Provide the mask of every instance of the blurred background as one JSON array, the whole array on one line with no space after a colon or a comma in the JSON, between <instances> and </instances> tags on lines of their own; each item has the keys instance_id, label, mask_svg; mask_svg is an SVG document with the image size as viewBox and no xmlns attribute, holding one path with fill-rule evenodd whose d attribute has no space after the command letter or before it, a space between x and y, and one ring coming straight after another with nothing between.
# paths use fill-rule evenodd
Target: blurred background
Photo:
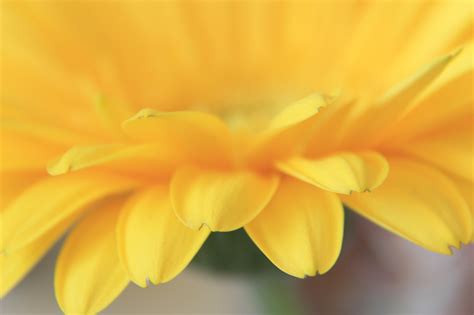
<instances>
[{"instance_id":1,"label":"blurred background","mask_svg":"<svg viewBox=\"0 0 474 315\"><path fill-rule=\"evenodd\" d=\"M450 256L443 256L429 252L385 231L351 212L346 210L345 239L341 255L337 263L327 274L302 280L293 278L276 269L254 246L243 231L227 233L214 233L186 271L170 282L159 286L142 289L132 284L120 296L103 314L277 314L299 315L308 314L337 315L474 315L474 246L468 246ZM54 298L53 271L57 250L53 250L32 272L29 276L2 301L0 310L2 314L60 314Z\"/></svg>"}]
</instances>

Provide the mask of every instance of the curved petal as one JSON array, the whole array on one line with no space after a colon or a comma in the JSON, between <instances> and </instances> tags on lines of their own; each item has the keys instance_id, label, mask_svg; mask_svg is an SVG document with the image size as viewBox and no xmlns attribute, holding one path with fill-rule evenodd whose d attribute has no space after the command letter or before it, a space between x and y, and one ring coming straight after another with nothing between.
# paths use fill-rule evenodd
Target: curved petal
<instances>
[{"instance_id":1,"label":"curved petal","mask_svg":"<svg viewBox=\"0 0 474 315\"><path fill-rule=\"evenodd\" d=\"M268 127L261 133L257 135L250 148L247 158L250 164L260 167L265 167L272 161L293 155L303 150L306 143L310 138L310 132L313 128L317 115L322 108L334 102L337 96L330 96L319 94L313 94L309 96L289 105L273 118Z\"/></svg>"},{"instance_id":2,"label":"curved petal","mask_svg":"<svg viewBox=\"0 0 474 315\"><path fill-rule=\"evenodd\" d=\"M45 254L64 231L61 226L60 227L53 229L24 247L12 253L4 254L0 254L0 298L3 298L16 284L20 282L35 265Z\"/></svg>"},{"instance_id":3,"label":"curved petal","mask_svg":"<svg viewBox=\"0 0 474 315\"><path fill-rule=\"evenodd\" d=\"M116 246L115 229L120 207L119 203L111 203L107 208L97 209L86 216L66 239L58 258L55 273L55 290L57 302L65 314L96 314L107 306L119 295L129 282L127 273L120 263Z\"/></svg>"},{"instance_id":4,"label":"curved petal","mask_svg":"<svg viewBox=\"0 0 474 315\"><path fill-rule=\"evenodd\" d=\"M474 125L473 116L463 124L463 121L458 121L451 129L444 128L435 134L429 135L421 139L405 144L402 149L406 153L436 166L445 171L465 179L474 183L474 161L473 157L474 131L473 127Z\"/></svg>"},{"instance_id":5,"label":"curved petal","mask_svg":"<svg viewBox=\"0 0 474 315\"><path fill-rule=\"evenodd\" d=\"M386 123L394 119L390 120L389 115L397 112L398 116L405 113L410 108L409 106L414 99L428 88L434 80L440 76L447 66L451 63L453 59L457 57L461 51L459 49L454 52L439 58L421 69L415 74L389 90L381 99L376 106L382 107L386 110L388 109L386 118L389 120L385 121L376 121L379 123Z\"/></svg>"},{"instance_id":6,"label":"curved petal","mask_svg":"<svg viewBox=\"0 0 474 315\"><path fill-rule=\"evenodd\" d=\"M111 169L117 172L131 174L148 175L151 173L163 176L170 176L175 167L183 160L183 156L172 151L174 148L165 148L163 145L153 144L129 145L117 144L110 144L106 145L99 145L93 146L75 147L69 150L57 159L49 163L48 168L49 175L58 175L73 171L84 169L90 167L101 167L105 169Z\"/></svg>"},{"instance_id":7,"label":"curved petal","mask_svg":"<svg viewBox=\"0 0 474 315\"><path fill-rule=\"evenodd\" d=\"M172 179L171 186L171 201L175 212L185 225L193 229L200 229L204 224L212 231L230 231L240 228L251 220L268 204L278 185L278 177L274 175L261 175L245 170L228 171L206 170L193 167L183 167L176 172Z\"/></svg>"},{"instance_id":8,"label":"curved petal","mask_svg":"<svg viewBox=\"0 0 474 315\"><path fill-rule=\"evenodd\" d=\"M461 242L468 242L471 235L471 217L467 205L452 182L447 179L443 174L430 167L407 159L394 158L389 160L391 170L387 180L376 190L369 194L355 194L343 197L343 201L357 212L370 220L395 233L421 246L433 251L446 254L450 254L449 246L459 246Z\"/></svg>"},{"instance_id":9,"label":"curved petal","mask_svg":"<svg viewBox=\"0 0 474 315\"><path fill-rule=\"evenodd\" d=\"M137 185L131 180L116 176L78 172L62 176L47 178L38 182L26 190L17 198L1 213L2 227L2 242L0 252L10 252L32 241L56 226L62 225L65 230L69 223L78 215L83 207L108 195L121 193Z\"/></svg>"},{"instance_id":10,"label":"curved petal","mask_svg":"<svg viewBox=\"0 0 474 315\"><path fill-rule=\"evenodd\" d=\"M313 186L289 177L285 177L281 181L280 185L273 199L257 217L244 227L247 232L256 244L275 265L286 273L301 278L327 272L335 263L340 253L343 235L344 216L342 204L337 195L323 191Z\"/></svg>"},{"instance_id":11,"label":"curved petal","mask_svg":"<svg viewBox=\"0 0 474 315\"><path fill-rule=\"evenodd\" d=\"M30 186L31 186L37 181L43 178L47 174L43 174L43 172L0 172L0 213L4 211L9 204L25 190Z\"/></svg>"},{"instance_id":12,"label":"curved petal","mask_svg":"<svg viewBox=\"0 0 474 315\"><path fill-rule=\"evenodd\" d=\"M206 227L196 231L188 228L180 222L173 211L170 201L168 186L154 186L146 189L135 195L126 205L120 217L117 229L117 238L120 257L131 279L140 286L146 287L148 278L155 285L168 281L175 277L187 266L208 236L210 232Z\"/></svg>"},{"instance_id":13,"label":"curved petal","mask_svg":"<svg viewBox=\"0 0 474 315\"><path fill-rule=\"evenodd\" d=\"M440 127L454 122L473 113L474 93L460 92L458 91L472 91L474 76L474 65L472 58L474 51L474 43L471 41L468 45L463 48L459 55L422 95L418 99L414 108L398 123L393 126L389 132L389 141L395 144L402 145L409 139L418 138L427 133Z\"/></svg>"},{"instance_id":14,"label":"curved petal","mask_svg":"<svg viewBox=\"0 0 474 315\"><path fill-rule=\"evenodd\" d=\"M24 135L8 130L1 130L0 163L0 169L2 172L23 171L34 171L43 170L48 161L55 156L60 153L63 147L55 144L46 143L36 138L29 135Z\"/></svg>"},{"instance_id":15,"label":"curved petal","mask_svg":"<svg viewBox=\"0 0 474 315\"><path fill-rule=\"evenodd\" d=\"M286 161L278 162L277 167L283 172L289 175L328 191L345 194L349 194L354 191L359 192L371 191L380 185L386 177L389 169L388 164L384 157L376 152L366 151L367 152L351 153L349 152L332 155L321 159L309 159L298 157L292 158Z\"/></svg>"},{"instance_id":16,"label":"curved petal","mask_svg":"<svg viewBox=\"0 0 474 315\"><path fill-rule=\"evenodd\" d=\"M139 112L133 117L125 121L122 126L125 134L136 141L143 142L152 142L159 143L164 147L176 148L176 151L182 150L183 154L196 161L204 163L221 164L227 165L231 159L231 140L230 133L226 125L217 117L206 113L190 111L176 112L162 112L149 109L144 109Z\"/></svg>"},{"instance_id":17,"label":"curved petal","mask_svg":"<svg viewBox=\"0 0 474 315\"><path fill-rule=\"evenodd\" d=\"M458 49L456 52L449 54L438 59L421 69L415 74L392 88L373 106L368 109L355 124L355 128L349 135L350 141L357 141L367 146L372 146L379 143L386 134L386 130L404 117L414 106L414 102L418 96L422 94L430 85L443 71L450 62L461 52Z\"/></svg>"},{"instance_id":18,"label":"curved petal","mask_svg":"<svg viewBox=\"0 0 474 315\"><path fill-rule=\"evenodd\" d=\"M326 106L332 101L332 97L327 96L315 93L310 95L287 106L272 119L268 127L265 131L265 133L273 133L277 131L288 128L304 121L310 118L319 113L320 109Z\"/></svg>"}]
</instances>

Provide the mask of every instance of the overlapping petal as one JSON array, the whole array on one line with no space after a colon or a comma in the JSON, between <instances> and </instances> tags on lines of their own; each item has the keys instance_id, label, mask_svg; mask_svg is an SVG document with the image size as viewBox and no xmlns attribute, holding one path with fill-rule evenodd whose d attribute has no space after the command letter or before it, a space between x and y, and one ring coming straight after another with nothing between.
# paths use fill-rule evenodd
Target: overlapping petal
<instances>
[{"instance_id":1,"label":"overlapping petal","mask_svg":"<svg viewBox=\"0 0 474 315\"><path fill-rule=\"evenodd\" d=\"M55 228L36 239L27 245L11 253L6 253L0 254L0 296L1 298L7 294L16 284L20 282L35 265L45 254L64 231L60 225L59 227Z\"/></svg>"},{"instance_id":2,"label":"overlapping petal","mask_svg":"<svg viewBox=\"0 0 474 315\"><path fill-rule=\"evenodd\" d=\"M389 167L384 157L378 153L369 151L363 152L348 152L336 154L317 159L309 159L302 157L295 157L285 161L281 161L277 163L277 167L283 172L289 175L328 191L345 194L349 194L354 191L359 192L370 191L381 185L388 173Z\"/></svg>"},{"instance_id":3,"label":"overlapping petal","mask_svg":"<svg viewBox=\"0 0 474 315\"><path fill-rule=\"evenodd\" d=\"M459 49L455 52L439 58L427 66L419 70L417 73L393 87L387 92L374 104L370 104L368 108L364 111L358 120L354 122L354 126L352 131L346 140L346 144L357 142L365 147L369 147L380 143L384 136L387 129L401 119L413 108L414 102L418 96L422 94L443 71L454 58L459 54Z\"/></svg>"},{"instance_id":4,"label":"overlapping petal","mask_svg":"<svg viewBox=\"0 0 474 315\"><path fill-rule=\"evenodd\" d=\"M457 124L458 120L463 120L466 116L473 115L474 107L474 93L459 91L472 91L474 79L474 64L472 61L472 56L474 52L474 44L471 42L463 47L460 53L438 77L417 99L413 108L405 117L386 132L386 136L383 145L389 147L402 146L408 141L412 139L417 139L423 136L447 125Z\"/></svg>"},{"instance_id":5,"label":"overlapping petal","mask_svg":"<svg viewBox=\"0 0 474 315\"><path fill-rule=\"evenodd\" d=\"M246 231L257 245L273 263L286 273L301 278L327 272L333 265L339 255L342 243L344 217L342 204L337 195L327 192L308 184L289 177L283 177L273 199L257 217L245 226Z\"/></svg>"},{"instance_id":6,"label":"overlapping petal","mask_svg":"<svg viewBox=\"0 0 474 315\"><path fill-rule=\"evenodd\" d=\"M176 214L187 227L194 229L199 229L206 225L212 231L229 231L237 229L243 226L253 219L268 204L278 185L278 177L274 175L267 175L245 170L209 170L190 166L179 169L172 178L170 190L172 204Z\"/></svg>"},{"instance_id":7,"label":"overlapping petal","mask_svg":"<svg viewBox=\"0 0 474 315\"><path fill-rule=\"evenodd\" d=\"M2 242L0 252L8 253L29 243L55 227L60 226L65 230L72 220L80 214L84 207L106 196L125 192L136 186L136 182L132 180L113 175L106 175L79 172L62 176L47 178L36 183L25 191L17 198L1 213L2 227Z\"/></svg>"},{"instance_id":8,"label":"overlapping petal","mask_svg":"<svg viewBox=\"0 0 474 315\"><path fill-rule=\"evenodd\" d=\"M175 147L166 147L161 144L149 143L147 144L115 144L75 147L69 150L57 159L50 162L48 166L48 172L52 175L58 175L91 167L95 167L105 171L133 175L152 176L163 177L170 176L176 166L183 162L186 158L181 152L176 152Z\"/></svg>"},{"instance_id":9,"label":"overlapping petal","mask_svg":"<svg viewBox=\"0 0 474 315\"><path fill-rule=\"evenodd\" d=\"M0 213L4 211L9 204L25 190L32 185L37 181L41 179L45 176L42 172L0 172Z\"/></svg>"},{"instance_id":10,"label":"overlapping petal","mask_svg":"<svg viewBox=\"0 0 474 315\"><path fill-rule=\"evenodd\" d=\"M58 257L55 273L55 292L58 303L65 314L96 314L107 306L119 295L129 282L128 275L119 260L115 235L115 229L121 203L110 203L105 207L96 209L90 213L78 224L67 238Z\"/></svg>"},{"instance_id":11,"label":"overlapping petal","mask_svg":"<svg viewBox=\"0 0 474 315\"><path fill-rule=\"evenodd\" d=\"M422 138L417 140L416 139L402 146L401 150L406 153L419 159L436 166L445 171L474 183L474 153L473 149L474 141L474 121L472 117L470 119L458 122L449 128L444 128L432 134L429 134Z\"/></svg>"},{"instance_id":12,"label":"overlapping petal","mask_svg":"<svg viewBox=\"0 0 474 315\"><path fill-rule=\"evenodd\" d=\"M275 160L284 158L298 153L302 153L309 138L311 130L314 128L315 120L320 110L335 101L336 96L323 95L316 93L288 105L279 112L270 122L266 129L259 134L255 136L252 142L248 158L250 164L259 167L265 168Z\"/></svg>"},{"instance_id":13,"label":"overlapping petal","mask_svg":"<svg viewBox=\"0 0 474 315\"><path fill-rule=\"evenodd\" d=\"M132 281L143 287L147 287L147 280L154 284L166 282L172 279L186 267L206 239L210 232L205 226L198 231L190 229L181 223L173 211L170 200L168 187L163 185L146 188L137 194L127 203L119 220L117 231L117 238L120 257Z\"/></svg>"},{"instance_id":14,"label":"overlapping petal","mask_svg":"<svg viewBox=\"0 0 474 315\"><path fill-rule=\"evenodd\" d=\"M389 160L390 166L390 173L383 185L370 194L355 194L343 197L344 202L357 212L370 220L395 233L419 245L436 252L447 254L451 253L450 246L459 247L461 242L466 243L470 240L472 230L471 223L472 219L466 203L452 182L441 173L433 168L407 159L399 158L392 158Z\"/></svg>"},{"instance_id":15,"label":"overlapping petal","mask_svg":"<svg viewBox=\"0 0 474 315\"><path fill-rule=\"evenodd\" d=\"M63 147L43 141L30 135L26 135L12 131L1 130L0 160L0 171L4 172L27 171L34 171L43 170L47 162L62 151Z\"/></svg>"},{"instance_id":16,"label":"overlapping petal","mask_svg":"<svg viewBox=\"0 0 474 315\"><path fill-rule=\"evenodd\" d=\"M165 148L176 148L176 151L180 151L192 161L215 165L228 165L232 158L232 152L231 148L232 140L228 129L224 122L215 116L202 112L193 111L173 112L164 112L148 109L144 109L131 118L125 121L122 126L124 131L127 136L136 141L143 142L153 142L158 143Z\"/></svg>"}]
</instances>

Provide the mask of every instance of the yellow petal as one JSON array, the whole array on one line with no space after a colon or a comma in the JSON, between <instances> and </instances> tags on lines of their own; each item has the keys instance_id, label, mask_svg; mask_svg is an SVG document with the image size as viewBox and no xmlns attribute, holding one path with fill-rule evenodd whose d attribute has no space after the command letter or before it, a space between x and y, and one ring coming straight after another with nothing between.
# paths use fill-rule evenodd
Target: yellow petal
<instances>
[{"instance_id":1,"label":"yellow petal","mask_svg":"<svg viewBox=\"0 0 474 315\"><path fill-rule=\"evenodd\" d=\"M474 71L474 65L472 62L472 57L474 53L474 38L468 38L468 40L461 42L459 56L454 59L447 69L443 72L442 76L438 79L430 89L437 89L441 86L455 78L456 78L465 73ZM431 94L429 93L433 91L427 91L426 94Z\"/></svg>"},{"instance_id":2,"label":"yellow petal","mask_svg":"<svg viewBox=\"0 0 474 315\"><path fill-rule=\"evenodd\" d=\"M388 132L387 140L393 145L398 144L402 145L409 139L417 138L429 132L447 124L451 124L473 113L474 93L464 93L458 91L470 91L473 89L474 75L474 65L473 61L474 45L472 42L463 48L458 57L453 60L442 74L418 98L415 102L415 107L398 123L393 126Z\"/></svg>"},{"instance_id":3,"label":"yellow petal","mask_svg":"<svg viewBox=\"0 0 474 315\"><path fill-rule=\"evenodd\" d=\"M452 182L447 179L443 174L430 167L407 159L394 158L389 160L390 166L390 173L383 185L370 194L355 194L343 197L343 201L356 211L370 220L395 233L421 246L433 251L446 254L450 253L449 246L459 246L461 241L465 243L471 238L471 217L467 205Z\"/></svg>"},{"instance_id":4,"label":"yellow petal","mask_svg":"<svg viewBox=\"0 0 474 315\"><path fill-rule=\"evenodd\" d=\"M66 239L58 258L55 273L55 290L57 302L65 314L95 314L107 307L122 291L129 282L127 274L119 260L115 235L115 229L121 204L113 203L104 208L96 209L85 217Z\"/></svg>"},{"instance_id":5,"label":"yellow petal","mask_svg":"<svg viewBox=\"0 0 474 315\"><path fill-rule=\"evenodd\" d=\"M2 212L9 204L12 201L21 194L21 192L31 186L37 181L43 178L46 174L34 172L0 172L0 212Z\"/></svg>"},{"instance_id":6,"label":"yellow petal","mask_svg":"<svg viewBox=\"0 0 474 315\"><path fill-rule=\"evenodd\" d=\"M179 274L190 262L209 234L209 230L205 227L197 231L188 228L180 222L173 211L170 200L168 186L154 186L146 189L135 195L126 205L120 217L117 229L117 237L120 257L132 281L143 287L147 287L147 280L150 280L153 284L157 284L169 281Z\"/></svg>"},{"instance_id":7,"label":"yellow petal","mask_svg":"<svg viewBox=\"0 0 474 315\"><path fill-rule=\"evenodd\" d=\"M409 106L413 100L425 90L444 70L452 60L458 56L461 51L459 49L454 52L445 56L439 58L424 68L420 69L418 73L390 89L382 98L376 106L383 107L383 109L392 113L402 114L411 107Z\"/></svg>"},{"instance_id":8,"label":"yellow petal","mask_svg":"<svg viewBox=\"0 0 474 315\"><path fill-rule=\"evenodd\" d=\"M422 160L430 163L450 173L465 179L474 183L474 163L473 146L474 142L473 131L474 122L470 118L468 126L463 127L461 123L457 123L450 129L442 129L435 134L430 135L424 138L408 143L401 149L406 153Z\"/></svg>"},{"instance_id":9,"label":"yellow petal","mask_svg":"<svg viewBox=\"0 0 474 315\"><path fill-rule=\"evenodd\" d=\"M459 50L451 54L441 57L419 71L416 74L390 89L382 98L365 112L357 122L354 129L349 136L349 142L357 140L367 146L379 143L385 135L386 130L397 122L412 108L417 96L421 95L429 86L442 72L445 68L458 54Z\"/></svg>"},{"instance_id":10,"label":"yellow petal","mask_svg":"<svg viewBox=\"0 0 474 315\"><path fill-rule=\"evenodd\" d=\"M257 217L245 226L246 231L257 245L276 266L288 274L301 278L327 272L335 263L339 255L342 246L344 216L342 204L337 195L322 190L293 178L286 177L281 180L280 185L273 199Z\"/></svg>"},{"instance_id":11,"label":"yellow petal","mask_svg":"<svg viewBox=\"0 0 474 315\"><path fill-rule=\"evenodd\" d=\"M169 176L179 162L184 160L182 156L173 152L173 148L167 148L160 144L122 145L124 144L112 144L108 145L99 145L93 146L75 147L69 150L57 159L49 163L48 168L49 175L58 175L90 167L99 167L117 172L129 174Z\"/></svg>"},{"instance_id":12,"label":"yellow petal","mask_svg":"<svg viewBox=\"0 0 474 315\"><path fill-rule=\"evenodd\" d=\"M199 229L204 225L209 227L211 231L230 231L240 228L251 220L268 204L278 185L278 177L274 175L262 175L244 170L228 171L206 170L193 167L183 167L176 172L172 179L171 186L171 201L175 212L185 225L193 229Z\"/></svg>"},{"instance_id":13,"label":"yellow petal","mask_svg":"<svg viewBox=\"0 0 474 315\"><path fill-rule=\"evenodd\" d=\"M359 192L370 191L378 187L384 180L388 173L388 164L383 156L375 152L369 151L357 153L341 153L318 159L308 159L300 157L292 158L286 161L277 162L277 167L283 172L289 175L328 191L345 194L349 194L354 191Z\"/></svg>"},{"instance_id":14,"label":"yellow petal","mask_svg":"<svg viewBox=\"0 0 474 315\"><path fill-rule=\"evenodd\" d=\"M35 139L43 144L50 144L60 146L69 146L75 143L87 143L89 140L87 134L82 134L63 128L58 127L50 122L47 123L39 119L35 119L28 117L24 117L24 113L21 109L15 108L7 108L7 113L4 118L3 115L0 119L1 125L1 131L7 134L11 133L26 137L30 137Z\"/></svg>"},{"instance_id":15,"label":"yellow petal","mask_svg":"<svg viewBox=\"0 0 474 315\"><path fill-rule=\"evenodd\" d=\"M0 161L0 170L4 172L21 171L34 171L43 170L49 160L60 153L62 149L62 147L55 144L46 143L32 136L22 134L9 130L1 130Z\"/></svg>"},{"instance_id":16,"label":"yellow petal","mask_svg":"<svg viewBox=\"0 0 474 315\"><path fill-rule=\"evenodd\" d=\"M314 127L316 117L321 109L334 101L337 96L330 96L318 94L313 94L285 107L280 113L273 118L268 127L262 133L258 134L251 146L247 158L250 164L256 166L265 168L273 161L277 159L281 159L301 152L304 148L304 146L310 138L310 132Z\"/></svg>"},{"instance_id":17,"label":"yellow petal","mask_svg":"<svg viewBox=\"0 0 474 315\"><path fill-rule=\"evenodd\" d=\"M164 147L169 147L182 150L184 155L197 162L227 165L231 157L231 140L229 131L224 123L215 116L206 113L189 111L183 112L162 112L149 109L144 109L131 118L125 121L122 126L125 133L135 141L160 143Z\"/></svg>"},{"instance_id":18,"label":"yellow petal","mask_svg":"<svg viewBox=\"0 0 474 315\"><path fill-rule=\"evenodd\" d=\"M72 219L78 216L85 206L106 196L121 193L137 185L131 180L116 176L78 172L62 176L47 178L36 183L25 191L9 205L1 215L2 225L2 242L0 252L10 252L32 241L58 225L62 225L65 230Z\"/></svg>"},{"instance_id":19,"label":"yellow petal","mask_svg":"<svg viewBox=\"0 0 474 315\"><path fill-rule=\"evenodd\" d=\"M269 126L265 132L273 132L293 126L317 114L320 110L322 108L332 101L332 97L327 96L319 94L313 94L306 97L287 106L272 119Z\"/></svg>"},{"instance_id":20,"label":"yellow petal","mask_svg":"<svg viewBox=\"0 0 474 315\"><path fill-rule=\"evenodd\" d=\"M9 254L0 254L0 297L4 297L17 283L19 283L43 256L47 251L61 235L64 230L60 227L50 231L21 249Z\"/></svg>"}]
</instances>

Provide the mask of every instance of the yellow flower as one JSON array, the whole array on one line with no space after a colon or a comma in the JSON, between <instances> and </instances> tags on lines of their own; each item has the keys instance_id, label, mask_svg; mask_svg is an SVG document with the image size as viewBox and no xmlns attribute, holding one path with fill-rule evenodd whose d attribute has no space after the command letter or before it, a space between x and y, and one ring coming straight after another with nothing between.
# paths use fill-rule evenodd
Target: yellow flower
<instances>
[{"instance_id":1,"label":"yellow flower","mask_svg":"<svg viewBox=\"0 0 474 315\"><path fill-rule=\"evenodd\" d=\"M343 229L343 203L379 225L429 250L449 255L451 247L472 241L473 117L472 5L462 1L435 2L319 2L207 2L57 1L43 2L3 1L2 5L1 194L1 295L5 294L19 281L66 230L71 229L58 258L55 277L56 296L64 313L81 314L97 313L113 301L130 280L141 286L169 281L185 268L211 231L230 231L243 227L263 253L281 270L299 278L328 272L340 253Z\"/></svg>"}]
</instances>

